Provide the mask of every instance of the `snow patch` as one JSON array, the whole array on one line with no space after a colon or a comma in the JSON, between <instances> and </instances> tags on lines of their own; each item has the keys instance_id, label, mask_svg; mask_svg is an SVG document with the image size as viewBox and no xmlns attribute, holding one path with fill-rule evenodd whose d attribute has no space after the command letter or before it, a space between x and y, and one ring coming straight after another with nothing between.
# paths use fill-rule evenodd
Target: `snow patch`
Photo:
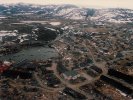
<instances>
[{"instance_id":1,"label":"snow patch","mask_svg":"<svg viewBox=\"0 0 133 100\"><path fill-rule=\"evenodd\" d=\"M52 26L57 26L61 24L61 22L51 22L48 24L54 25Z\"/></svg>"}]
</instances>

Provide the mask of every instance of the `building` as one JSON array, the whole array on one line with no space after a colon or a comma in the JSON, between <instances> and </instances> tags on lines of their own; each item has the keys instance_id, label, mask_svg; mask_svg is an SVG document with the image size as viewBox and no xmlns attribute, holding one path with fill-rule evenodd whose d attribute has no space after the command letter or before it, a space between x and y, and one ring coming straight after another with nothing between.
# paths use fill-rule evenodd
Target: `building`
<instances>
[{"instance_id":1,"label":"building","mask_svg":"<svg viewBox=\"0 0 133 100\"><path fill-rule=\"evenodd\" d=\"M17 69L27 71L35 71L37 66L38 66L38 65L28 61L27 59L24 60L19 62L12 65L15 69Z\"/></svg>"},{"instance_id":2,"label":"building","mask_svg":"<svg viewBox=\"0 0 133 100\"><path fill-rule=\"evenodd\" d=\"M129 75L133 75L133 61L130 61L125 64L124 69L125 69L127 74Z\"/></svg>"},{"instance_id":3,"label":"building","mask_svg":"<svg viewBox=\"0 0 133 100\"><path fill-rule=\"evenodd\" d=\"M0 60L0 73L2 73L10 68L11 64L11 63L7 61L1 62Z\"/></svg>"},{"instance_id":4,"label":"building","mask_svg":"<svg viewBox=\"0 0 133 100\"><path fill-rule=\"evenodd\" d=\"M63 77L67 80L74 80L78 78L79 76L80 78L80 73L79 75L76 71L70 70L72 71L67 71L63 73Z\"/></svg>"},{"instance_id":5,"label":"building","mask_svg":"<svg viewBox=\"0 0 133 100\"><path fill-rule=\"evenodd\" d=\"M129 67L131 68L128 68L128 73L129 75L133 75L133 67Z\"/></svg>"}]
</instances>

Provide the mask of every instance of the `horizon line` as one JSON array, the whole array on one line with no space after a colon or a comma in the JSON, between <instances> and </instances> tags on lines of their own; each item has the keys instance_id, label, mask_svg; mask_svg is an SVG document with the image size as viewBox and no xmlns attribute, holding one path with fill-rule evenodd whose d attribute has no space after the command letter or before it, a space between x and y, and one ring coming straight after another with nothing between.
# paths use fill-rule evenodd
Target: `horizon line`
<instances>
[{"instance_id":1,"label":"horizon line","mask_svg":"<svg viewBox=\"0 0 133 100\"><path fill-rule=\"evenodd\" d=\"M19 2L15 3L0 3L0 5L15 5L19 4L32 5L42 6L55 5L72 5L83 8L87 8L100 9L114 9L112 8L121 9L129 9L133 10L133 8L119 7L106 7L95 5L86 5L82 6L84 5L79 5L67 3L57 4L51 4L53 3L49 4L40 4L30 3ZM91 7L88 7L89 6Z\"/></svg>"}]
</instances>

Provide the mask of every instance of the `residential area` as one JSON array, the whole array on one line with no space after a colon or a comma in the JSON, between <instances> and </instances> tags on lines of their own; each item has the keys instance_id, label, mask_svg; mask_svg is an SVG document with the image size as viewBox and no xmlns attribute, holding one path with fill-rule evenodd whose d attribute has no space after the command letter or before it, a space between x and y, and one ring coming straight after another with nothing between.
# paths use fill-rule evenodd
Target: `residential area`
<instances>
[{"instance_id":1,"label":"residential area","mask_svg":"<svg viewBox=\"0 0 133 100\"><path fill-rule=\"evenodd\" d=\"M60 10L57 5L49 6L45 6L35 7L23 5L19 5L15 6L9 6L8 9L0 13L0 15L5 17L0 18L1 23L0 24L0 100L132 100L133 98L133 23L120 23L95 20L91 20L91 16L87 17L82 15L83 11L87 10L74 7L71 5L65 5L60 7L67 7L61 9L71 8L76 9L76 15L79 9L82 12L78 20L66 19L69 17L73 17L65 14L65 18L61 16L59 12L55 14L54 10ZM6 12L15 7L19 7L24 11L19 11L20 9L12 14L14 12ZM74 18L78 18L73 13ZM91 9L88 11L96 11ZM117 17L113 17L118 21ZM120 11L122 9L116 9ZM129 13L129 18L131 15ZM123 21L125 18L123 16Z\"/></svg>"}]
</instances>

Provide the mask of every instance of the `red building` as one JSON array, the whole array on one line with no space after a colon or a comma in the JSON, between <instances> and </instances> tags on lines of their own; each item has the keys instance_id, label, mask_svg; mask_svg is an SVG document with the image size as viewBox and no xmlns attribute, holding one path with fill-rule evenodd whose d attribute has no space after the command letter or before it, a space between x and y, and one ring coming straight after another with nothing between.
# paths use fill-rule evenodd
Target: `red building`
<instances>
[{"instance_id":1,"label":"red building","mask_svg":"<svg viewBox=\"0 0 133 100\"><path fill-rule=\"evenodd\" d=\"M11 64L11 63L6 61L2 62L0 60L0 73L2 73L8 69L10 68Z\"/></svg>"}]
</instances>

